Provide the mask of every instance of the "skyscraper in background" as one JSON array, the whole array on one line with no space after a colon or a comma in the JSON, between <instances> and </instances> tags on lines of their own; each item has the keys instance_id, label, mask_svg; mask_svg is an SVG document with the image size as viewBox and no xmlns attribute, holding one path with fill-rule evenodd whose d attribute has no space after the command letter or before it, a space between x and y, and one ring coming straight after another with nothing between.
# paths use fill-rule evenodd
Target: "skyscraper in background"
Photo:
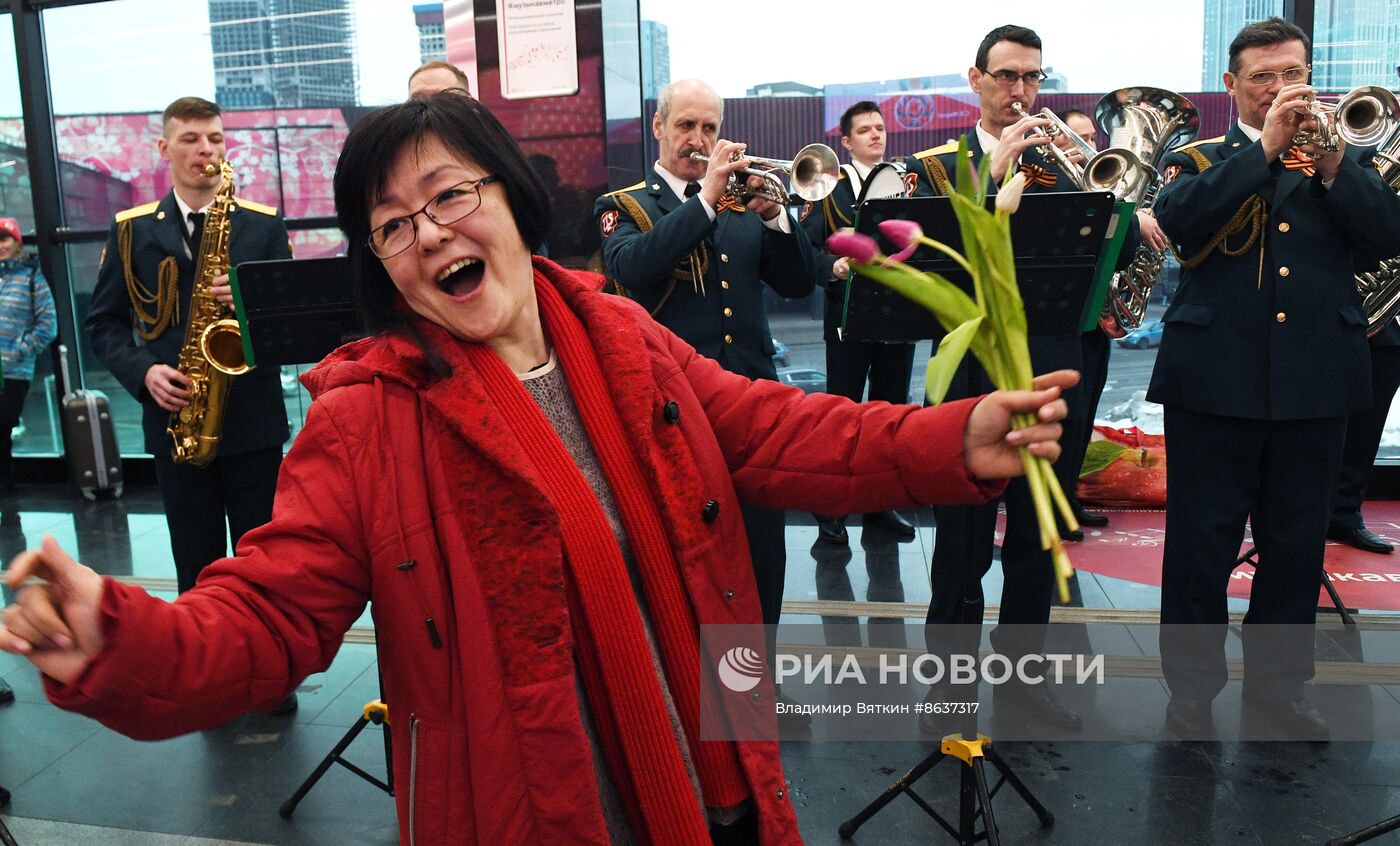
<instances>
[{"instance_id":1,"label":"skyscraper in background","mask_svg":"<svg viewBox=\"0 0 1400 846\"><path fill-rule=\"evenodd\" d=\"M349 0L208 0L217 102L228 108L293 108L356 105L358 88L354 43L354 19Z\"/></svg>"},{"instance_id":2,"label":"skyscraper in background","mask_svg":"<svg viewBox=\"0 0 1400 846\"><path fill-rule=\"evenodd\" d=\"M1284 0L1204 0L1204 41L1201 91L1224 91L1223 75L1229 68L1229 46L1234 37L1245 24L1282 14ZM1343 4L1353 0L1342 0Z\"/></svg>"},{"instance_id":3,"label":"skyscraper in background","mask_svg":"<svg viewBox=\"0 0 1400 846\"><path fill-rule=\"evenodd\" d=\"M1393 89L1397 86L1396 66L1400 59L1400 0L1316 0L1313 59L1313 84L1320 90L1344 92L1361 85L1379 85Z\"/></svg>"},{"instance_id":4,"label":"skyscraper in background","mask_svg":"<svg viewBox=\"0 0 1400 846\"><path fill-rule=\"evenodd\" d=\"M431 61L446 61L445 24L443 4L437 3L415 4L412 8L419 33L420 62L425 63Z\"/></svg>"},{"instance_id":5,"label":"skyscraper in background","mask_svg":"<svg viewBox=\"0 0 1400 846\"><path fill-rule=\"evenodd\" d=\"M640 20L641 41L642 91L644 100L656 100L660 90L670 83L669 44L666 25L658 22L649 20Z\"/></svg>"}]
</instances>

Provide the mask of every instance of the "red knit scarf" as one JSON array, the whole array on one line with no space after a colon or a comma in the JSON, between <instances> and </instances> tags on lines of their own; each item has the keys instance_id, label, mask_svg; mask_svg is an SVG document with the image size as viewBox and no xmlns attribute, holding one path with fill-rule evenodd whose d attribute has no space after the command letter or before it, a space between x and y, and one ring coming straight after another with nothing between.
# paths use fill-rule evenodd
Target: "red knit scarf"
<instances>
[{"instance_id":1,"label":"red knit scarf","mask_svg":"<svg viewBox=\"0 0 1400 846\"><path fill-rule=\"evenodd\" d=\"M555 430L514 373L485 345L469 344L466 355L491 398L515 432L543 481L544 492L561 518L569 594L569 614L585 690L609 767L638 838L654 844L710 844L707 824L699 809L672 727L625 562L601 504ZM707 807L731 807L751 796L733 743L700 741L699 629L651 489L617 415L592 344L581 322L549 281L537 272L534 281L542 323L566 376L579 413L617 503L636 560L665 670Z\"/></svg>"}]
</instances>

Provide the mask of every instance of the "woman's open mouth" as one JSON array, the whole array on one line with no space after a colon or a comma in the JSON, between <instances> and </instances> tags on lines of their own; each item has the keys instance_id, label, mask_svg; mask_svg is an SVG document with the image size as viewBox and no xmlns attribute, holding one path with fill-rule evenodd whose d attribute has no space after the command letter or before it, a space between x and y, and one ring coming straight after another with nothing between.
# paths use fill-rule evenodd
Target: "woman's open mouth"
<instances>
[{"instance_id":1,"label":"woman's open mouth","mask_svg":"<svg viewBox=\"0 0 1400 846\"><path fill-rule=\"evenodd\" d=\"M468 258L455 262L439 274L437 284L441 291L455 297L465 297L474 292L479 286L484 276L484 264L480 259Z\"/></svg>"}]
</instances>

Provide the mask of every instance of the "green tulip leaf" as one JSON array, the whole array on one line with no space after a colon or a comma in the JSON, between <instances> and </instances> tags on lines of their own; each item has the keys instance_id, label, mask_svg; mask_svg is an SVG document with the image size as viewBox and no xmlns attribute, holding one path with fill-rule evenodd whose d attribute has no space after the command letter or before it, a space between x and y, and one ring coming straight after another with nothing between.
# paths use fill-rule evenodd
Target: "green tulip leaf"
<instances>
[{"instance_id":1,"label":"green tulip leaf","mask_svg":"<svg viewBox=\"0 0 1400 846\"><path fill-rule=\"evenodd\" d=\"M933 405L940 404L946 395L958 367L965 357L969 347L973 341L984 318L980 315L963 323L947 333L941 341L934 356L930 359L926 373L926 403Z\"/></svg>"}]
</instances>

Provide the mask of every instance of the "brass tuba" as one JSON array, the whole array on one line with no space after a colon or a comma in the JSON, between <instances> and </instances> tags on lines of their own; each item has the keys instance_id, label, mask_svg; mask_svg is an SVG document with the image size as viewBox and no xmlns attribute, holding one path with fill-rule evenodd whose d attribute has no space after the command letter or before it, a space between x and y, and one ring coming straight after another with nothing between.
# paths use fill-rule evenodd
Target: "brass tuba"
<instances>
[{"instance_id":1,"label":"brass tuba","mask_svg":"<svg viewBox=\"0 0 1400 846\"><path fill-rule=\"evenodd\" d=\"M1117 199L1137 202L1140 209L1150 209L1163 182L1155 165L1168 150L1192 140L1199 131L1200 119L1196 107L1185 97L1165 89L1138 86L1119 89L1104 96L1095 107L1096 121L1110 139L1111 147L1095 157L1115 165L1100 164L1101 180L1113 179ZM1166 254L1139 243L1128 268L1115 273L1099 319L1100 328L1110 337L1118 339L1142 324L1151 290L1160 276Z\"/></svg>"},{"instance_id":2,"label":"brass tuba","mask_svg":"<svg viewBox=\"0 0 1400 846\"><path fill-rule=\"evenodd\" d=\"M217 193L207 212L195 270L194 285L188 313L188 324L177 367L189 380L190 404L171 414L168 431L173 440L172 457L175 463L203 466L212 461L217 452L232 377L250 370L244 356L239 324L212 293L213 280L227 271L230 261L231 224L228 216L234 202L234 172L231 164L223 160L217 170L221 179ZM207 165L205 171L208 176L215 172L214 165Z\"/></svg>"},{"instance_id":3,"label":"brass tuba","mask_svg":"<svg viewBox=\"0 0 1400 846\"><path fill-rule=\"evenodd\" d=\"M1373 162L1385 184L1400 192L1400 103L1390 90L1380 86L1362 86L1351 91L1338 102L1335 109L1336 132L1347 144L1363 147L1374 146ZM1363 299L1368 321L1368 335L1376 335L1400 314L1400 255L1381 261L1374 270L1356 274L1357 288Z\"/></svg>"},{"instance_id":4,"label":"brass tuba","mask_svg":"<svg viewBox=\"0 0 1400 846\"><path fill-rule=\"evenodd\" d=\"M839 161L834 151L824 143L813 143L804 147L790 160L771 159L744 154L735 157L749 159L754 166L740 169L744 175L762 177L762 184L756 189L748 189L745 182L731 173L727 192L743 204L756 195L779 205L789 205L794 194L810 202L821 201L833 191L839 179ZM709 157L697 151L690 152L689 159L699 162L709 162ZM785 187L778 173L786 173L789 177L789 185Z\"/></svg>"}]
</instances>

